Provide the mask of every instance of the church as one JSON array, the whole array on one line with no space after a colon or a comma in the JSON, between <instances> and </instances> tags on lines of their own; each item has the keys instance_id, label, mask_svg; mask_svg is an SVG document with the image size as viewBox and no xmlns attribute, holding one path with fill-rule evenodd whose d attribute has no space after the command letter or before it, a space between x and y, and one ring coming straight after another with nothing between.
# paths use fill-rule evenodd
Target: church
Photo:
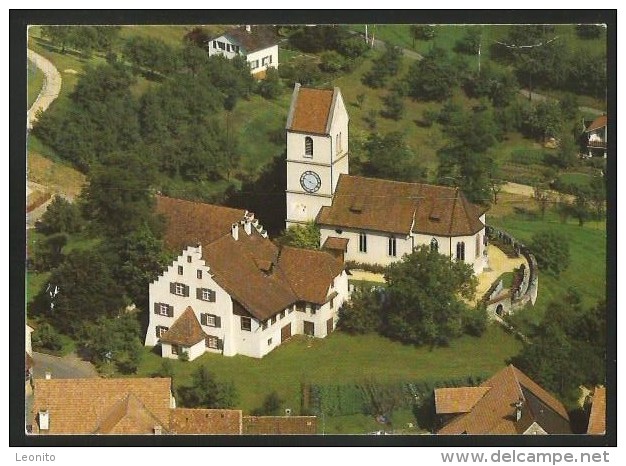
<instances>
[{"instance_id":1,"label":"church","mask_svg":"<svg viewBox=\"0 0 626 466\"><path fill-rule=\"evenodd\" d=\"M482 272L487 266L485 223L485 209L468 201L459 188L417 183L400 182L349 175L349 116L339 88L329 89L306 88L296 83L286 124L287 138L287 152L286 227L316 221L321 231L321 246L359 264L386 265L399 260L418 246L424 245L455 260L461 260L472 266L476 274Z\"/></svg>"}]
</instances>

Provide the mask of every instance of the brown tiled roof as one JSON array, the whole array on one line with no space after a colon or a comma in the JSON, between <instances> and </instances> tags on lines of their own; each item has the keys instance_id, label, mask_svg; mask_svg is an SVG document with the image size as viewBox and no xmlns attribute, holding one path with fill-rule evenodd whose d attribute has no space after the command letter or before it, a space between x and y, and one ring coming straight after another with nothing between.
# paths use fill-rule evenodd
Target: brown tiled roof
<instances>
[{"instance_id":1,"label":"brown tiled roof","mask_svg":"<svg viewBox=\"0 0 626 466\"><path fill-rule=\"evenodd\" d=\"M587 433L593 435L604 435L606 432L606 389L602 385L595 388L593 396L591 409L588 426Z\"/></svg>"},{"instance_id":2,"label":"brown tiled roof","mask_svg":"<svg viewBox=\"0 0 626 466\"><path fill-rule=\"evenodd\" d=\"M296 84L287 123L286 130L317 134L327 134L328 128L328 123L331 116L332 105L334 100L334 90L306 88Z\"/></svg>"},{"instance_id":3,"label":"brown tiled roof","mask_svg":"<svg viewBox=\"0 0 626 466\"><path fill-rule=\"evenodd\" d=\"M254 416L243 416L243 435L313 435L317 434L317 418L314 416L264 416L260 417Z\"/></svg>"},{"instance_id":4,"label":"brown tiled roof","mask_svg":"<svg viewBox=\"0 0 626 466\"><path fill-rule=\"evenodd\" d=\"M167 432L167 425L162 425L160 420L156 418L134 394L128 393L126 397L115 404L97 426L93 433L97 434L126 435L154 434L154 430L156 426L160 426L162 434Z\"/></svg>"},{"instance_id":5,"label":"brown tiled roof","mask_svg":"<svg viewBox=\"0 0 626 466\"><path fill-rule=\"evenodd\" d=\"M50 429L41 433L58 434L93 434L100 428L116 434L131 434L146 428L147 419L153 417L165 429L169 422L171 378L134 378L112 379L90 378L88 379L37 379L34 383L34 396L32 412L35 417L33 432L39 434L38 412L47 410L49 414ZM120 420L116 425L115 419Z\"/></svg>"},{"instance_id":6,"label":"brown tiled roof","mask_svg":"<svg viewBox=\"0 0 626 466\"><path fill-rule=\"evenodd\" d=\"M195 202L163 196L156 196L156 212L163 215L167 223L164 239L167 247L178 253L188 246L199 244L205 245L217 239L230 231L232 224L240 221L244 215L244 210L236 209L215 205Z\"/></svg>"},{"instance_id":7,"label":"brown tiled roof","mask_svg":"<svg viewBox=\"0 0 626 466\"><path fill-rule=\"evenodd\" d=\"M180 315L172 325L159 339L163 342L177 345L192 346L205 339L207 335L203 330L191 306L188 306L184 312Z\"/></svg>"},{"instance_id":8,"label":"brown tiled roof","mask_svg":"<svg viewBox=\"0 0 626 466\"><path fill-rule=\"evenodd\" d=\"M587 132L595 130L606 126L607 124L607 115L603 115L598 117L588 126L586 130Z\"/></svg>"},{"instance_id":9,"label":"brown tiled roof","mask_svg":"<svg viewBox=\"0 0 626 466\"><path fill-rule=\"evenodd\" d=\"M271 27L265 26L251 26L251 30L249 33L243 26L229 29L222 34L223 36L227 36L244 48L246 53L249 53L267 48L277 44L278 43L278 39Z\"/></svg>"},{"instance_id":10,"label":"brown tiled roof","mask_svg":"<svg viewBox=\"0 0 626 466\"><path fill-rule=\"evenodd\" d=\"M328 300L328 293L331 282L343 271L343 264L332 255L324 251L310 250L285 246L281 251L279 258L278 265L284 272L292 288L300 300L318 304L325 304Z\"/></svg>"},{"instance_id":11,"label":"brown tiled roof","mask_svg":"<svg viewBox=\"0 0 626 466\"><path fill-rule=\"evenodd\" d=\"M347 246L350 240L346 238L341 238L329 236L324 243L322 247L324 249L347 251Z\"/></svg>"},{"instance_id":12,"label":"brown tiled roof","mask_svg":"<svg viewBox=\"0 0 626 466\"><path fill-rule=\"evenodd\" d=\"M509 365L479 386L490 388L470 411L455 418L438 431L438 434L473 434L504 435L521 434L535 422L549 434L566 434L571 433L568 414L562 403L513 366ZM522 401L522 415L520 421L516 421L515 410L515 402Z\"/></svg>"},{"instance_id":13,"label":"brown tiled roof","mask_svg":"<svg viewBox=\"0 0 626 466\"><path fill-rule=\"evenodd\" d=\"M170 431L174 434L206 434L239 435L242 431L242 411L229 409L202 409L176 408L171 410L170 417Z\"/></svg>"},{"instance_id":14,"label":"brown tiled roof","mask_svg":"<svg viewBox=\"0 0 626 466\"><path fill-rule=\"evenodd\" d=\"M468 413L485 394L491 388L487 387L460 387L456 388L440 388L434 390L436 414Z\"/></svg>"},{"instance_id":15,"label":"brown tiled roof","mask_svg":"<svg viewBox=\"0 0 626 466\"><path fill-rule=\"evenodd\" d=\"M339 179L332 206L323 207L318 214L317 222L322 225L369 230L407 235L411 232L444 236L457 236L472 235L481 230L485 225L479 220L484 210L468 201L458 188L415 183L400 182L341 174Z\"/></svg>"}]
</instances>

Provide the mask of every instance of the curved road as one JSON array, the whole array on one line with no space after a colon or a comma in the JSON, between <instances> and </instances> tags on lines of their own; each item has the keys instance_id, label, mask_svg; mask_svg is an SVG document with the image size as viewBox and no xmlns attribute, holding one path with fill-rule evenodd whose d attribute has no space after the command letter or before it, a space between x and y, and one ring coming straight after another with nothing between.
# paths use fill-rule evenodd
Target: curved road
<instances>
[{"instance_id":1,"label":"curved road","mask_svg":"<svg viewBox=\"0 0 626 466\"><path fill-rule=\"evenodd\" d=\"M47 59L28 48L27 53L28 59L38 67L45 75L43 87L34 103L28 111L27 120L27 129L31 129L39 111L45 111L49 106L58 96L60 92L62 80L59 72L55 66Z\"/></svg>"}]
</instances>

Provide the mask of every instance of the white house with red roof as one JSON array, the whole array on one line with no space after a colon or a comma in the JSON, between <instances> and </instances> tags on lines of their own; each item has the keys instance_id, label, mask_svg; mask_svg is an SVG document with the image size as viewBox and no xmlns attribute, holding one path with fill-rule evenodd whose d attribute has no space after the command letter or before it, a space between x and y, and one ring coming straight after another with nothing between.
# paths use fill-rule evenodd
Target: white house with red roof
<instances>
[{"instance_id":1,"label":"white house with red roof","mask_svg":"<svg viewBox=\"0 0 626 466\"><path fill-rule=\"evenodd\" d=\"M469 202L458 188L384 180L349 175L349 117L339 89L311 89L295 84L286 127L287 133L287 188L286 192L287 226L314 221L321 227L321 246L358 263L386 265L397 261L420 245L425 245L456 260L461 260L471 265L476 273L481 273L487 264L485 225L485 209Z\"/></svg>"},{"instance_id":2,"label":"white house with red roof","mask_svg":"<svg viewBox=\"0 0 626 466\"><path fill-rule=\"evenodd\" d=\"M179 358L184 352L190 360L208 352L232 356L238 354L261 358L293 335L300 334L323 338L333 331L338 319L338 309L348 296L347 276L342 262L328 252L275 245L251 212L236 209L157 196L157 210L166 220L165 243L169 249L182 252L149 287L150 315L145 346L160 346L162 357Z\"/></svg>"},{"instance_id":3,"label":"white house with red roof","mask_svg":"<svg viewBox=\"0 0 626 466\"><path fill-rule=\"evenodd\" d=\"M601 115L590 123L585 130L587 153L588 157L598 156L607 157L607 144L608 140L607 131L607 115Z\"/></svg>"}]
</instances>

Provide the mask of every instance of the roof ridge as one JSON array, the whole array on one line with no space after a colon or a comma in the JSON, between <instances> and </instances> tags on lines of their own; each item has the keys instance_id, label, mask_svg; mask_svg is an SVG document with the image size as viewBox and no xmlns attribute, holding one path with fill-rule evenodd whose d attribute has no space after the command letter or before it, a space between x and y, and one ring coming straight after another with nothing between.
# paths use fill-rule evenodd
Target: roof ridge
<instances>
[{"instance_id":1,"label":"roof ridge","mask_svg":"<svg viewBox=\"0 0 626 466\"><path fill-rule=\"evenodd\" d=\"M158 198L168 199L171 200L183 202L196 205L207 206L219 208L232 210L245 212L245 209L242 209L234 207L225 206L218 204L204 202L198 201L194 201L177 197L174 197L161 194L154 195Z\"/></svg>"},{"instance_id":2,"label":"roof ridge","mask_svg":"<svg viewBox=\"0 0 626 466\"><path fill-rule=\"evenodd\" d=\"M422 187L425 186L432 187L449 190L457 190L458 188L442 185L429 183L417 182L412 182L392 180L385 179L379 178L356 175L344 174L340 174L340 179L345 176L351 178L358 178L370 181L375 181L384 182L392 184L407 185L418 186Z\"/></svg>"}]
</instances>

